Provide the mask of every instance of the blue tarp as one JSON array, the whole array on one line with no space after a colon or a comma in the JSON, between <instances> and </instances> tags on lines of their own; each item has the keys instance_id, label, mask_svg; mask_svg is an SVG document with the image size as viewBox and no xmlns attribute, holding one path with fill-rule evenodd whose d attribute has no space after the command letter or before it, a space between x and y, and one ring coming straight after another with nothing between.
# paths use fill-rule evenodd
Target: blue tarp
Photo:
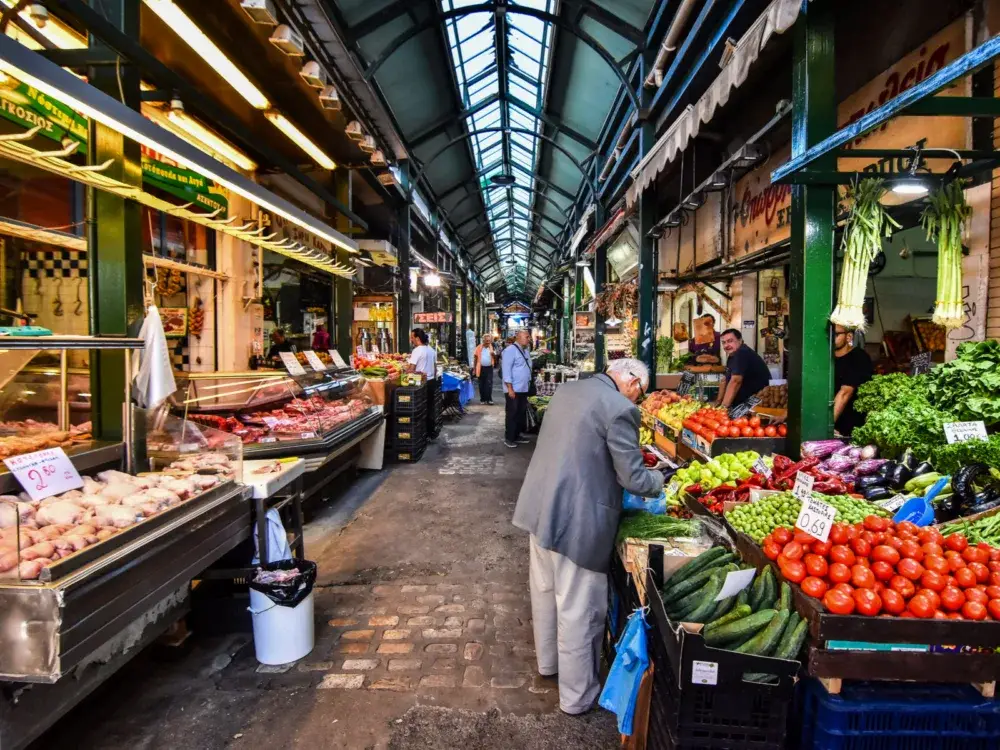
<instances>
[{"instance_id":1,"label":"blue tarp","mask_svg":"<svg viewBox=\"0 0 1000 750\"><path fill-rule=\"evenodd\" d=\"M475 388L471 380L466 377L460 377L444 371L441 378L441 392L446 392L457 391L460 405L463 407L475 396Z\"/></svg>"}]
</instances>

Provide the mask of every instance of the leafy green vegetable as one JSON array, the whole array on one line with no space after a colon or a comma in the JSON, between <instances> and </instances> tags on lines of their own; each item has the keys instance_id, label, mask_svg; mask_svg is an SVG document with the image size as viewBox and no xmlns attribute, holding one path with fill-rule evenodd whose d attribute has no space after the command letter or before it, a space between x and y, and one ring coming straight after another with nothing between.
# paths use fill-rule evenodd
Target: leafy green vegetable
<instances>
[{"instance_id":1,"label":"leafy green vegetable","mask_svg":"<svg viewBox=\"0 0 1000 750\"><path fill-rule=\"evenodd\" d=\"M945 442L943 426L946 422L957 421L954 414L934 407L923 396L915 396L907 400L897 399L888 404L885 409L869 412L865 424L853 430L852 439L858 444L875 443L879 448L884 458L898 458L909 446L920 460L927 460L935 447Z\"/></svg>"},{"instance_id":2,"label":"leafy green vegetable","mask_svg":"<svg viewBox=\"0 0 1000 750\"><path fill-rule=\"evenodd\" d=\"M992 467L1000 467L1000 434L994 434L989 436L987 440L973 440L947 445L941 445L932 450L931 462L940 473L953 474L961 467L977 463L982 463Z\"/></svg>"},{"instance_id":3,"label":"leafy green vegetable","mask_svg":"<svg viewBox=\"0 0 1000 750\"><path fill-rule=\"evenodd\" d=\"M988 340L981 342L967 342L958 347L956 360L935 367L925 377L928 384L928 399L933 403L952 410L960 421L984 421L987 427L1000 423L1000 341Z\"/></svg>"},{"instance_id":4,"label":"leafy green vegetable","mask_svg":"<svg viewBox=\"0 0 1000 750\"><path fill-rule=\"evenodd\" d=\"M877 375L859 387L854 405L859 412L866 413L883 409L898 399L908 399L915 396L926 396L928 390L926 380L921 377L911 377L902 373L893 373L884 375Z\"/></svg>"},{"instance_id":5,"label":"leafy green vegetable","mask_svg":"<svg viewBox=\"0 0 1000 750\"><path fill-rule=\"evenodd\" d=\"M627 538L646 539L661 539L679 537L697 537L700 533L700 523L694 519L681 519L664 515L656 515L643 511L625 512L621 518L618 530L617 539L618 543Z\"/></svg>"}]
</instances>

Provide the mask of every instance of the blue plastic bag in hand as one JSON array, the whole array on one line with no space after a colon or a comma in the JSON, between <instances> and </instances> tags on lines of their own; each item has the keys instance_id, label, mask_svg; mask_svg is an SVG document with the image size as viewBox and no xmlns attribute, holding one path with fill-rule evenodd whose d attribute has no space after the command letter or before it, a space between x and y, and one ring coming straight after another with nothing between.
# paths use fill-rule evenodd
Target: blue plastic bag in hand
<instances>
[{"instance_id":1,"label":"blue plastic bag in hand","mask_svg":"<svg viewBox=\"0 0 1000 750\"><path fill-rule=\"evenodd\" d=\"M616 714L619 732L624 735L632 735L637 697L643 675L649 664L645 623L643 610L635 610L629 618L623 633L617 644L617 655L611 667L599 700L600 706Z\"/></svg>"},{"instance_id":2,"label":"blue plastic bag in hand","mask_svg":"<svg viewBox=\"0 0 1000 750\"><path fill-rule=\"evenodd\" d=\"M641 497L624 490L623 493L623 510L638 510L647 512L656 515L662 515L666 513L666 501L665 494L662 490L658 497L649 499Z\"/></svg>"}]
</instances>

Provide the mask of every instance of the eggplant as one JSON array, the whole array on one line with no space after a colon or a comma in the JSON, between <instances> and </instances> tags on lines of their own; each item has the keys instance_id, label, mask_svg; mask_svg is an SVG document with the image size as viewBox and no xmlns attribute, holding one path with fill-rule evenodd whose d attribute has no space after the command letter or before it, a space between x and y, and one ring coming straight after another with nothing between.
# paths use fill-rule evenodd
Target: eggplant
<instances>
[{"instance_id":1,"label":"eggplant","mask_svg":"<svg viewBox=\"0 0 1000 750\"><path fill-rule=\"evenodd\" d=\"M874 502L891 498L895 493L890 488L879 486L875 486L861 492L867 502Z\"/></svg>"},{"instance_id":2,"label":"eggplant","mask_svg":"<svg viewBox=\"0 0 1000 750\"><path fill-rule=\"evenodd\" d=\"M898 490L902 488L912 477L912 471L907 467L905 463L900 463L891 471L889 478L889 485Z\"/></svg>"},{"instance_id":3,"label":"eggplant","mask_svg":"<svg viewBox=\"0 0 1000 750\"><path fill-rule=\"evenodd\" d=\"M992 487L988 487L975 495L970 505L977 513L987 508L981 507L987 504L990 508L995 501L1000 501L1000 491Z\"/></svg>"},{"instance_id":4,"label":"eggplant","mask_svg":"<svg viewBox=\"0 0 1000 750\"><path fill-rule=\"evenodd\" d=\"M912 470L912 476L911 478L920 476L934 471L933 467L928 461L923 461L916 466Z\"/></svg>"},{"instance_id":5,"label":"eggplant","mask_svg":"<svg viewBox=\"0 0 1000 750\"><path fill-rule=\"evenodd\" d=\"M894 461L891 460L884 463L876 473L876 476L880 476L889 481L892 472L898 464Z\"/></svg>"},{"instance_id":6,"label":"eggplant","mask_svg":"<svg viewBox=\"0 0 1000 750\"><path fill-rule=\"evenodd\" d=\"M984 474L988 476L990 473L989 467L984 464L978 463L962 467L956 473L952 480L953 490L963 503L970 505L974 503L977 492L975 485L977 478Z\"/></svg>"},{"instance_id":7,"label":"eggplant","mask_svg":"<svg viewBox=\"0 0 1000 750\"><path fill-rule=\"evenodd\" d=\"M856 480L855 485L857 491L863 492L871 488L886 486L886 481L881 477L875 475L873 476L866 476L860 477Z\"/></svg>"},{"instance_id":8,"label":"eggplant","mask_svg":"<svg viewBox=\"0 0 1000 750\"><path fill-rule=\"evenodd\" d=\"M915 456L910 448L907 448L900 460L900 463L905 466L908 470L912 474L918 463Z\"/></svg>"}]
</instances>

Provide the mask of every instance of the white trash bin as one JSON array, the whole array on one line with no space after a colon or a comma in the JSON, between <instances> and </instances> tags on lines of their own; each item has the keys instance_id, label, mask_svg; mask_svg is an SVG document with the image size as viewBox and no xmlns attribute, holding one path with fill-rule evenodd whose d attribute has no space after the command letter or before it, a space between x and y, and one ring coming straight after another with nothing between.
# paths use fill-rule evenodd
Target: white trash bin
<instances>
[{"instance_id":1,"label":"white trash bin","mask_svg":"<svg viewBox=\"0 0 1000 750\"><path fill-rule=\"evenodd\" d=\"M306 598L293 608L274 604L267 595L250 588L250 609L253 619L253 632L256 658L263 665L279 665L291 663L308 655L314 647L314 600L312 591Z\"/></svg>"}]
</instances>

